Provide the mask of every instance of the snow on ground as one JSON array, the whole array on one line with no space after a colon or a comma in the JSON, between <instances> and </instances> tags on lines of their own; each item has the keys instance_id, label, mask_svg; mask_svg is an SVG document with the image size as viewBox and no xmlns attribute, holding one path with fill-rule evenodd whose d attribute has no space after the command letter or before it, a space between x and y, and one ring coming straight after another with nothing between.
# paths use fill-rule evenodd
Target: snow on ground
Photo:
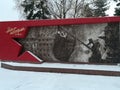
<instances>
[{"instance_id":1,"label":"snow on ground","mask_svg":"<svg viewBox=\"0 0 120 90\"><path fill-rule=\"evenodd\" d=\"M17 71L16 71L4 69L0 67L0 90L120 90L120 77L104 76L87 75L77 74L70 74L52 73L35 72Z\"/></svg>"}]
</instances>

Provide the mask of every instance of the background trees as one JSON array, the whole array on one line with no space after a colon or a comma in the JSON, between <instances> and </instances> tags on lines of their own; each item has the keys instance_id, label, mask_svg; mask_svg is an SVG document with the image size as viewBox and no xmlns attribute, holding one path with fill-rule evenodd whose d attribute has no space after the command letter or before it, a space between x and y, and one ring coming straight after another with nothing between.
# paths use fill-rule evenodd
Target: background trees
<instances>
[{"instance_id":1,"label":"background trees","mask_svg":"<svg viewBox=\"0 0 120 90\"><path fill-rule=\"evenodd\" d=\"M108 5L107 0L25 0L21 1L17 0L16 3L18 8L21 12L23 16L27 19L53 19L70 18L87 17L93 17L106 16L105 11L109 8L107 7Z\"/></svg>"},{"instance_id":2,"label":"background trees","mask_svg":"<svg viewBox=\"0 0 120 90\"><path fill-rule=\"evenodd\" d=\"M100 17L107 16L105 12L109 9L109 5L108 0L92 0L92 1L85 4L83 10L83 16L86 17Z\"/></svg>"},{"instance_id":3,"label":"background trees","mask_svg":"<svg viewBox=\"0 0 120 90\"><path fill-rule=\"evenodd\" d=\"M47 0L24 0L21 2L17 2L18 4L19 9L20 9L23 16L27 19L49 19L50 17L50 15L47 4Z\"/></svg>"},{"instance_id":4,"label":"background trees","mask_svg":"<svg viewBox=\"0 0 120 90\"><path fill-rule=\"evenodd\" d=\"M106 16L106 15L105 11L108 10L108 4L107 0L94 0L94 8L95 6L94 12L94 16L98 17L99 16Z\"/></svg>"}]
</instances>

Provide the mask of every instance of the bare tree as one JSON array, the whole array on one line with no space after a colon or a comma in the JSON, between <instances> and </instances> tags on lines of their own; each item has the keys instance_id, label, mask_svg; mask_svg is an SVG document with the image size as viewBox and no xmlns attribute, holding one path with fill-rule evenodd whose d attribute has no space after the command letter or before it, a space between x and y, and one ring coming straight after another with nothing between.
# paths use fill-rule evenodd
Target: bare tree
<instances>
[{"instance_id":1,"label":"bare tree","mask_svg":"<svg viewBox=\"0 0 120 90\"><path fill-rule=\"evenodd\" d=\"M72 18L83 17L85 15L85 16L89 16L87 15L84 14L88 14L87 11L88 13L88 7L90 12L91 7L90 9L89 5L92 4L88 2L92 1L94 0L88 0L90 1L86 0L51 0L53 1L49 1L49 10L53 18L59 19L64 18Z\"/></svg>"},{"instance_id":2,"label":"bare tree","mask_svg":"<svg viewBox=\"0 0 120 90\"><path fill-rule=\"evenodd\" d=\"M69 12L70 11L72 6L73 0L51 0L53 1L49 1L49 10L53 18L59 19L62 18L66 18L69 16L67 16Z\"/></svg>"},{"instance_id":3,"label":"bare tree","mask_svg":"<svg viewBox=\"0 0 120 90\"><path fill-rule=\"evenodd\" d=\"M81 17L83 15L81 15L84 10L82 9L84 9L85 1L86 0L75 0L73 3L72 12L74 13L71 13L71 17L76 18L77 17Z\"/></svg>"}]
</instances>

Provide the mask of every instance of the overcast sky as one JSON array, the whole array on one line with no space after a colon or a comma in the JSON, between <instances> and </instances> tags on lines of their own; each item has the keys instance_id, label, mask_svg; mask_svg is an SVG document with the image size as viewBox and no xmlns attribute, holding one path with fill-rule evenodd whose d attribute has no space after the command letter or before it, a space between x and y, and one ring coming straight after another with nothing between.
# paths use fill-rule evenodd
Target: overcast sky
<instances>
[{"instance_id":1,"label":"overcast sky","mask_svg":"<svg viewBox=\"0 0 120 90\"><path fill-rule=\"evenodd\" d=\"M18 17L20 17L19 13L15 8L15 4L14 0L0 0L1 1L0 4L0 21L9 21L13 20L11 21L15 20L19 20L20 18Z\"/></svg>"},{"instance_id":2,"label":"overcast sky","mask_svg":"<svg viewBox=\"0 0 120 90\"><path fill-rule=\"evenodd\" d=\"M15 1L13 0L0 0L1 1L0 4L0 13L1 11L0 16L0 21L10 21L21 20L19 12L16 10L15 5ZM113 14L115 5L112 1L110 5L111 6L109 10L108 9L107 14L109 14L111 17ZM110 0L110 1L111 1L112 0Z\"/></svg>"}]
</instances>

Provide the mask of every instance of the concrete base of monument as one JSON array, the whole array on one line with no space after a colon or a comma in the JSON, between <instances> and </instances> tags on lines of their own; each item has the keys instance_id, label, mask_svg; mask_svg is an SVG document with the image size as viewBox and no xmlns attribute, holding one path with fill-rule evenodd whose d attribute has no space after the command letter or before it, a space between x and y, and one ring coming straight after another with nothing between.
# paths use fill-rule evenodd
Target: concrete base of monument
<instances>
[{"instance_id":1,"label":"concrete base of monument","mask_svg":"<svg viewBox=\"0 0 120 90\"><path fill-rule=\"evenodd\" d=\"M120 76L120 66L118 65L98 65L88 64L90 65L86 64L71 64L55 63L49 63L45 62L41 64L31 64L23 63L7 62L1 62L1 67L7 69L21 71L27 71L42 72L55 73L59 73L74 74L80 74L95 75L111 76Z\"/></svg>"}]
</instances>

